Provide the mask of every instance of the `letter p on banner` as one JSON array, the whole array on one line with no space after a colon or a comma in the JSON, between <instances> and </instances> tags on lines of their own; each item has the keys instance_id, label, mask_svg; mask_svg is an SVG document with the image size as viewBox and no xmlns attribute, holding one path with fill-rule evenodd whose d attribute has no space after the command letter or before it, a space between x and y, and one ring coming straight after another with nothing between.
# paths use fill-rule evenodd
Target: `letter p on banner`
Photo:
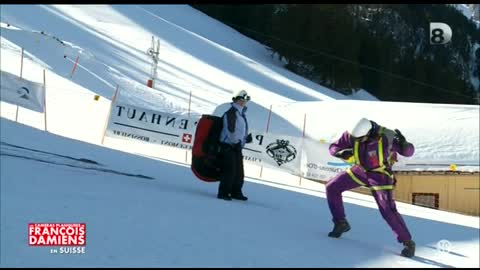
<instances>
[{"instance_id":1,"label":"letter p on banner","mask_svg":"<svg viewBox=\"0 0 480 270\"><path fill-rule=\"evenodd\" d=\"M431 22L430 25L430 44L435 45L439 45L446 44L451 41L452 37L452 29L447 24L438 22Z\"/></svg>"}]
</instances>

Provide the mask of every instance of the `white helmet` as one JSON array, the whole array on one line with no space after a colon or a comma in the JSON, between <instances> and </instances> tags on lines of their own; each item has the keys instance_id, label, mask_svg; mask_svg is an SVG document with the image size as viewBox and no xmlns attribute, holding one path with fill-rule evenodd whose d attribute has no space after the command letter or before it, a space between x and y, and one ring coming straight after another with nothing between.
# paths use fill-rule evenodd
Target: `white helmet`
<instances>
[{"instance_id":1,"label":"white helmet","mask_svg":"<svg viewBox=\"0 0 480 270\"><path fill-rule=\"evenodd\" d=\"M236 100L241 99L248 101L250 100L250 97L246 91L247 90L240 90L237 94L233 96L232 100Z\"/></svg>"},{"instance_id":2,"label":"white helmet","mask_svg":"<svg viewBox=\"0 0 480 270\"><path fill-rule=\"evenodd\" d=\"M372 122L365 118L361 118L354 127L347 131L351 134L351 135L357 138L360 137L367 135L369 131L370 131L372 127Z\"/></svg>"}]
</instances>

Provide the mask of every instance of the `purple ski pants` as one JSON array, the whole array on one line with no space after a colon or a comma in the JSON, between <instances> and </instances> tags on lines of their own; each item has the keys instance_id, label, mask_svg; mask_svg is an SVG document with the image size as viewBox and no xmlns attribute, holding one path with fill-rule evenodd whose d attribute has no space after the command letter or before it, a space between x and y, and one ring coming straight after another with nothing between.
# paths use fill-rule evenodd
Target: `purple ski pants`
<instances>
[{"instance_id":1,"label":"purple ski pants","mask_svg":"<svg viewBox=\"0 0 480 270\"><path fill-rule=\"evenodd\" d=\"M393 197L392 190L381 190L377 191L373 190L372 193L375 199L381 214L384 219L392 229L396 236L398 241L402 242L407 240L411 240L411 235L403 219L397 210ZM343 203L342 192L361 186L353 180L346 172L342 172L326 184L326 192L328 203L334 222L345 219L345 213ZM390 184L385 181L391 181L389 177L376 177L378 174L372 177L368 177L369 172L366 179L360 177L356 177L368 186L376 186Z\"/></svg>"}]
</instances>

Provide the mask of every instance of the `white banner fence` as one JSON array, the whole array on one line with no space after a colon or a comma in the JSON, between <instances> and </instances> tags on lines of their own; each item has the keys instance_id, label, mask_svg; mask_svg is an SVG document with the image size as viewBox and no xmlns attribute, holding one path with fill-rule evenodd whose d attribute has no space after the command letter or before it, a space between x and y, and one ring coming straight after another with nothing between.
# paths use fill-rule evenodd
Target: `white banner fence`
<instances>
[{"instance_id":1,"label":"white banner fence","mask_svg":"<svg viewBox=\"0 0 480 270\"><path fill-rule=\"evenodd\" d=\"M38 112L43 113L45 109L45 88L43 83L39 83L24 79L18 76L11 73L5 71L1 71L0 83L1 85L1 94L0 96L2 101L10 103L16 105Z\"/></svg>"},{"instance_id":2,"label":"white banner fence","mask_svg":"<svg viewBox=\"0 0 480 270\"><path fill-rule=\"evenodd\" d=\"M349 165L336 158L331 157L328 151L328 144L314 141L303 136L293 136L271 133L267 131L251 130L253 141L243 149L244 161L259 166L282 170L298 176L318 180L327 180L336 174L346 169ZM117 94L113 98L104 136L120 139L131 140L183 149L188 151L192 149L197 124L200 118L146 109L123 102L119 102L117 96L121 92L117 90Z\"/></svg>"}]
</instances>

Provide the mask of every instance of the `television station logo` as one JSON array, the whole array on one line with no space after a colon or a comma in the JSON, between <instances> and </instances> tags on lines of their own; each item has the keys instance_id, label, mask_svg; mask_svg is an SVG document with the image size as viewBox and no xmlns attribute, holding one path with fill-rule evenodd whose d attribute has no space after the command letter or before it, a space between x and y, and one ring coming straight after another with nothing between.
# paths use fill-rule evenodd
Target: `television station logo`
<instances>
[{"instance_id":1,"label":"television station logo","mask_svg":"<svg viewBox=\"0 0 480 270\"><path fill-rule=\"evenodd\" d=\"M50 253L55 254L85 254L86 238L86 223L28 223L28 242L29 246L42 247L51 246Z\"/></svg>"},{"instance_id":2,"label":"television station logo","mask_svg":"<svg viewBox=\"0 0 480 270\"><path fill-rule=\"evenodd\" d=\"M450 42L452 38L452 30L449 25L439 22L431 22L430 25L430 44L435 45L441 45L446 44Z\"/></svg>"},{"instance_id":3,"label":"television station logo","mask_svg":"<svg viewBox=\"0 0 480 270\"><path fill-rule=\"evenodd\" d=\"M445 255L450 253L452 249L452 243L449 241L444 239L439 241L438 241L436 245L436 248L439 253L437 254L441 255Z\"/></svg>"}]
</instances>

